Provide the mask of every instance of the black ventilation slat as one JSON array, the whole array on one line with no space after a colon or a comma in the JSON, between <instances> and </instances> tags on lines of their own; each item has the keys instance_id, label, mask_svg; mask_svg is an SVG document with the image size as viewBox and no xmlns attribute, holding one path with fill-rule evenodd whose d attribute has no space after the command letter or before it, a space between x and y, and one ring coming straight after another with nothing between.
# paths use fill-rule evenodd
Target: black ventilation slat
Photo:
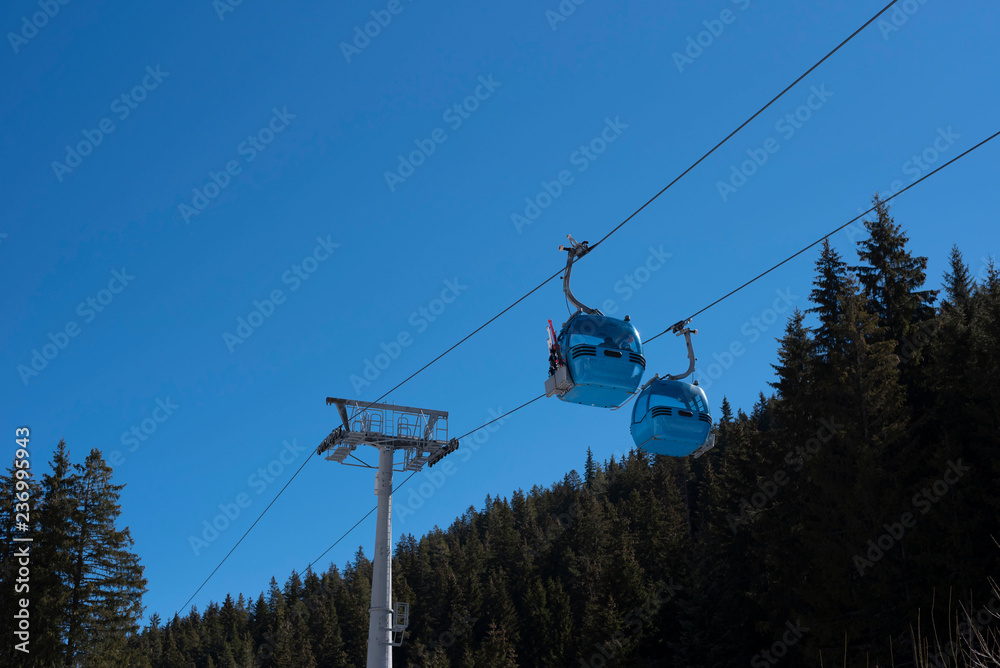
<instances>
[{"instance_id":1,"label":"black ventilation slat","mask_svg":"<svg viewBox=\"0 0 1000 668\"><path fill-rule=\"evenodd\" d=\"M686 417L693 417L694 415L695 414L691 411L687 410L678 410L678 415Z\"/></svg>"}]
</instances>

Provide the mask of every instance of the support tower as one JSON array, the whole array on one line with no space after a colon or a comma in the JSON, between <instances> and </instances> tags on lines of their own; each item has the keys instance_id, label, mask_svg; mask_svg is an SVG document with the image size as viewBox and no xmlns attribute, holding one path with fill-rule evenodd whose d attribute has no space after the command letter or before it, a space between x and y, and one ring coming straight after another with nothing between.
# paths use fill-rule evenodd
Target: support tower
<instances>
[{"instance_id":1,"label":"support tower","mask_svg":"<svg viewBox=\"0 0 1000 668\"><path fill-rule=\"evenodd\" d=\"M387 404L371 403L328 397L326 403L337 407L342 423L317 447L317 454L328 453L326 459L344 464L377 470L375 492L378 497L376 539L374 555L367 662L367 668L392 668L392 647L400 646L408 621L408 603L393 603L391 581L391 496L394 471L419 471L425 463L431 466L445 456L459 448L457 439L448 439L448 412ZM353 454L359 445L373 446L379 453L378 466L372 466ZM396 456L402 450L401 458Z\"/></svg>"}]
</instances>

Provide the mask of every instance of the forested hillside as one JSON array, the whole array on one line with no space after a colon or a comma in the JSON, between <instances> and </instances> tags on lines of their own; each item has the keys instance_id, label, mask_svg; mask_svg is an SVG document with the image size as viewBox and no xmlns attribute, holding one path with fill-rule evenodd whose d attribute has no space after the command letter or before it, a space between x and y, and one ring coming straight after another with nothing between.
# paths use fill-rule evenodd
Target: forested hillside
<instances>
[{"instance_id":1,"label":"forested hillside","mask_svg":"<svg viewBox=\"0 0 1000 668\"><path fill-rule=\"evenodd\" d=\"M978 665L960 657L1000 637L1000 598L990 581L1000 570L1000 276L991 264L976 276L953 248L941 293L926 288L926 258L912 256L903 231L876 197L877 213L851 262L825 243L816 262L811 308L790 317L781 340L774 378L748 414L723 402L715 449L699 459L653 458L633 451L624 459L595 462L586 443L564 445L579 451L583 472L572 471L559 483L486 500L483 509L470 508L447 529L400 537L393 566L394 599L410 602L410 626L394 660L400 666L504 668L510 666L851 666ZM364 666L372 565L360 549L352 562L320 572L295 573L250 598L240 594L164 622L158 616L118 654L118 665L174 668ZM923 657L913 655L916 637Z\"/></svg>"}]
</instances>

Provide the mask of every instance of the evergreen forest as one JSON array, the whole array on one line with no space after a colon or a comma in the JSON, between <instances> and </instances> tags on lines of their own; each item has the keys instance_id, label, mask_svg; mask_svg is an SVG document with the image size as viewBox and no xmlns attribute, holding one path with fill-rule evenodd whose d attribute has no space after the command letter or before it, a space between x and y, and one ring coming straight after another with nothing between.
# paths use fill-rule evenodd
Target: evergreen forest
<instances>
[{"instance_id":1,"label":"evergreen forest","mask_svg":"<svg viewBox=\"0 0 1000 668\"><path fill-rule=\"evenodd\" d=\"M486 668L537 667L997 666L1000 635L1000 494L1000 275L991 262L978 272L952 247L939 291L928 288L927 258L914 255L887 205L877 195L865 236L849 259L824 242L816 257L809 309L794 312L781 333L772 382L762 381L758 400L747 412L724 401L715 425L717 446L699 459L655 457L632 450L627 456L596 462L587 443L563 444L579 453L582 474L574 469L553 485L486 497L483 508L470 508L445 529L399 537L393 563L393 598L410 603L410 625L394 657L395 666ZM372 566L361 548L347 564L297 574L165 620L143 609L146 583L129 531L118 527L120 490L98 448L74 465L67 444L59 443L48 474L30 481L37 536L32 551L31 655L12 651L18 544L13 542L16 467L4 474L1 506L3 665L169 668L331 668L365 665Z\"/></svg>"}]
</instances>

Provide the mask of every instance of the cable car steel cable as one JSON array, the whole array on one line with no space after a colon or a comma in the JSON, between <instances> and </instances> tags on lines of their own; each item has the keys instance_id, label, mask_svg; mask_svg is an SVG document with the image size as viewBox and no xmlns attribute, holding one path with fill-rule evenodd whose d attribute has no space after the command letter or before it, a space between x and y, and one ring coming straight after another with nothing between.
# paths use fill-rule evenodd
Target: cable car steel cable
<instances>
[{"instance_id":1,"label":"cable car steel cable","mask_svg":"<svg viewBox=\"0 0 1000 668\"><path fill-rule=\"evenodd\" d=\"M696 316L708 310L749 285L800 255L810 248L820 243L825 239L848 226L874 210L873 206L865 212L836 228L828 234L778 263L739 286L725 295L717 299L693 314L690 317L678 322L683 323L688 322ZM267 511L293 480L294 480L305 465L312 458L307 458L304 462L261 513L251 526L243 535L198 588L180 608L176 612L185 607L200 591L211 578L225 562L236 548L256 525ZM991 141L1000 135L1000 130L954 157L920 178L884 200L886 202L890 201L923 181L933 175ZM500 419L546 396L542 394L503 415L495 419ZM676 324L647 340L647 344L667 333L673 330ZM471 434L496 420L492 420L468 433ZM346 537L360 522L347 531L337 542ZM558 272L545 282L546 283L560 273ZM377 402L385 397L388 392L375 401ZM507 309L496 316L497 317L520 301L520 300ZM533 290L533 292L542 287L543 283ZM401 487L409 478L409 477L400 484ZM373 508L365 517L371 514L374 510ZM459 440L467 435L459 436ZM486 323L487 324L496 318L494 318Z\"/></svg>"},{"instance_id":2,"label":"cable car steel cable","mask_svg":"<svg viewBox=\"0 0 1000 668\"><path fill-rule=\"evenodd\" d=\"M689 322L695 317L708 310L749 285L795 258L816 245L867 215L875 210L874 206L836 228L829 233L764 271L691 315L683 320L678 322L647 340L647 344L678 327ZM923 176L882 201L887 203L941 170L999 136L1000 131L998 131Z\"/></svg>"},{"instance_id":3,"label":"cable car steel cable","mask_svg":"<svg viewBox=\"0 0 1000 668\"><path fill-rule=\"evenodd\" d=\"M714 447L713 421L710 412L710 405L704 391L696 380L692 383L683 382L684 378L694 373L696 360L690 336L698 331L682 326L674 329L676 335L685 337L689 366L684 373L660 378L658 374L644 385L634 405L630 430L637 448L649 453L677 457L692 455L697 458Z\"/></svg>"},{"instance_id":4,"label":"cable car steel cable","mask_svg":"<svg viewBox=\"0 0 1000 668\"><path fill-rule=\"evenodd\" d=\"M609 237L616 232L650 204L683 177L713 153L792 88L829 58L897 2L897 0L892 0L876 14L801 75L717 144L655 195L593 245L590 250L595 249Z\"/></svg>"},{"instance_id":5,"label":"cable car steel cable","mask_svg":"<svg viewBox=\"0 0 1000 668\"><path fill-rule=\"evenodd\" d=\"M752 115L671 181L663 188L593 245L589 250L594 250L670 188L734 136L834 54L894 5L899 0L892 0L878 12L841 42ZM389 390L386 394L391 393L419 374L500 317L562 273L562 268L540 283L514 302L461 339L429 362Z\"/></svg>"},{"instance_id":6,"label":"cable car steel cable","mask_svg":"<svg viewBox=\"0 0 1000 668\"><path fill-rule=\"evenodd\" d=\"M677 324L688 322L696 316L703 313L754 282L803 253L810 248L816 245L825 239L846 227L874 210L874 206L872 208L838 227L817 241L804 248L751 279L693 314L688 318L681 321ZM268 510L293 480L294 480L311 458L306 459L299 468L265 508L247 531L243 535L240 539L190 597L175 613L187 606L211 578L225 562L236 548L256 525ZM998 131L940 166L884 200L886 202L890 201L923 181L933 175L991 141L1000 135L1000 131ZM486 423L462 436L458 437L460 439L494 422L515 412L540 399L545 397L544 393L497 418ZM674 326L672 326L647 340L647 344L672 330ZM369 515L374 512L374 508L369 513L343 535L337 542L344 538ZM403 481L396 489L406 483L412 475ZM510 308L519 302L516 302L495 317L497 317ZM560 273L559 271L550 278L544 282L546 283ZM542 287L545 283L541 283L533 292ZM372 403L379 401L389 393L387 393ZM491 322L494 318L486 323Z\"/></svg>"},{"instance_id":7,"label":"cable car steel cable","mask_svg":"<svg viewBox=\"0 0 1000 668\"><path fill-rule=\"evenodd\" d=\"M501 420L534 402L546 396L542 394L495 418L458 437L458 441L476 432L497 421ZM328 552L346 537L355 528L376 510L378 506L374 506L363 517L311 563L307 565L307 569L316 563ZM414 471L398 485L394 487L390 496L409 481L418 472Z\"/></svg>"},{"instance_id":8,"label":"cable car steel cable","mask_svg":"<svg viewBox=\"0 0 1000 668\"><path fill-rule=\"evenodd\" d=\"M735 289L723 297L713 302L704 308L698 311L695 315L702 313L765 275L800 254L806 249L797 253ZM460 440L491 424L512 414L545 397L544 393L501 415L458 437ZM929 176L999 136L1000 132L997 132L910 185L915 185ZM375 510L374 506L367 514L346 532L316 560L308 565L311 566L343 539L366 518ZM830 233L832 235L858 219L858 217L840 226ZM666 333L672 331L673 327L667 329L648 340L646 344ZM405 484L413 475L409 476L393 490L393 493ZM888 201L897 195L909 189L909 186L884 201ZM686 323L691 319L686 319L677 324ZM867 215L871 210L862 215Z\"/></svg>"},{"instance_id":9,"label":"cable car steel cable","mask_svg":"<svg viewBox=\"0 0 1000 668\"><path fill-rule=\"evenodd\" d=\"M793 87L895 4L899 0L892 0L876 14L841 42L822 58L715 146L592 246L591 250L595 249L684 176L713 153ZM560 269L517 300L392 388L372 403L376 403L446 355L556 277L564 270ZM225 557L181 608L185 607L198 593L224 563L236 548L308 462L310 457L299 468ZM695 313L691 318L703 312L807 250L821 241L822 239L807 247ZM888 201L975 149L993 139L1000 133L996 133L965 152L949 161L885 200ZM647 344L672 329L668 328L648 340ZM857 220L859 216L836 229L832 234ZM545 396L539 395L516 410Z\"/></svg>"},{"instance_id":10,"label":"cable car steel cable","mask_svg":"<svg viewBox=\"0 0 1000 668\"><path fill-rule=\"evenodd\" d=\"M587 306L575 297L569 285L574 262L591 250L586 241L579 243L567 234L571 246L558 246L569 253L563 279L563 290L567 300L577 307L556 336L550 319L548 323L549 355L549 377L545 382L546 396L556 396L563 401L607 408L618 408L634 394L642 378L646 364L638 332L627 315L621 320L606 316L599 310Z\"/></svg>"}]
</instances>

